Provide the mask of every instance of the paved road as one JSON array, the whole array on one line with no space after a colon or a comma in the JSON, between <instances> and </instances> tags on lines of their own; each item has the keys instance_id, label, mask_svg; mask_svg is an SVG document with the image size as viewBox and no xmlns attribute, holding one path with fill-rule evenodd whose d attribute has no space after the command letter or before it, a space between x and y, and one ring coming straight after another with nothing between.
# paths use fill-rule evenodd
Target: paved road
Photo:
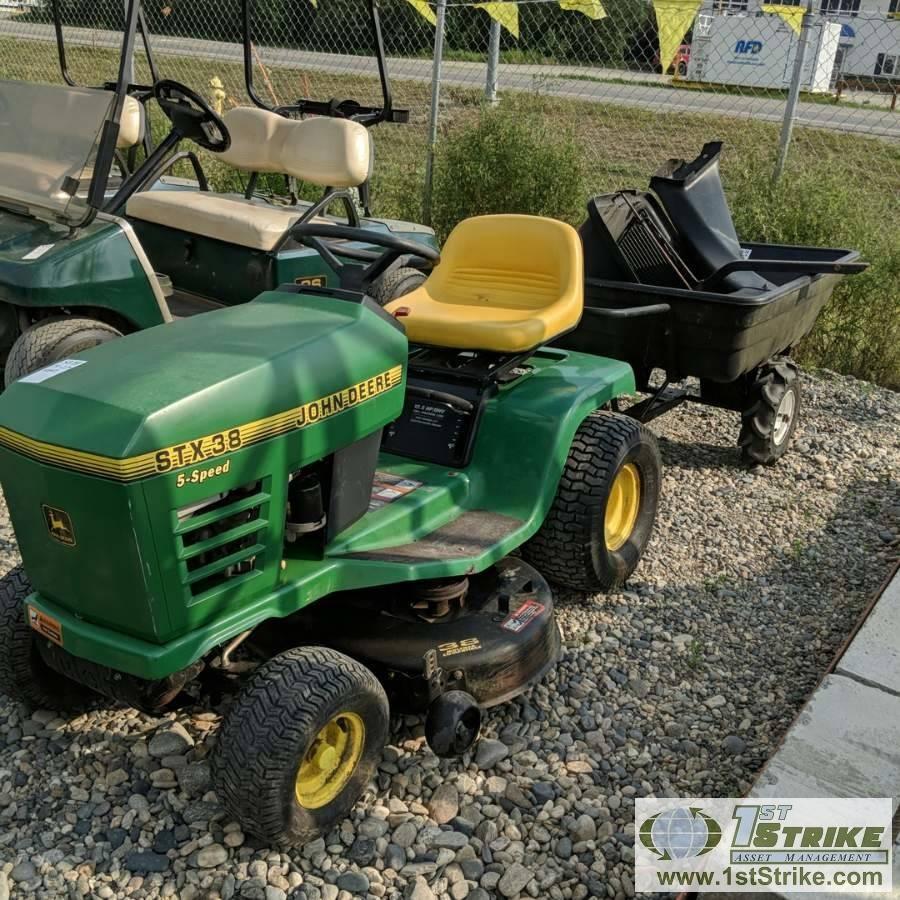
<instances>
[{"instance_id":1,"label":"paved road","mask_svg":"<svg viewBox=\"0 0 900 900\"><path fill-rule=\"evenodd\" d=\"M711 92L674 90L665 85L669 78L659 75L582 67L500 64L500 90L539 91L545 95L660 112L736 116L780 123L783 117L784 102L780 99L719 94ZM796 124L829 130L857 133L900 142L900 114L886 110L800 102ZM279 48L265 50L266 64L274 67L311 69L338 74L376 74L375 61L370 57L342 55ZM153 36L153 48L158 55L183 56L241 63L242 47L237 44L180 37ZM446 61L442 84L480 89L484 85L485 67L482 63ZM53 28L48 25L22 22L11 18L0 18L0 34L33 41L54 41ZM431 82L432 63L430 59L391 58L388 63L392 78ZM120 36L113 32L81 28L66 28L66 40L71 44L118 48ZM601 78L616 78L616 83L595 80ZM660 85L646 84L656 80Z\"/></svg>"}]
</instances>

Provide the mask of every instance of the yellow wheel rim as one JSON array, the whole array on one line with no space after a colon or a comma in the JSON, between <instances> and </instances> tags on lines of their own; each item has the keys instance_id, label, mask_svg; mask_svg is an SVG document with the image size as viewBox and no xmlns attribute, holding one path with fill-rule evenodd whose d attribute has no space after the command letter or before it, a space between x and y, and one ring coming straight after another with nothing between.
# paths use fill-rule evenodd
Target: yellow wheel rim
<instances>
[{"instance_id":1,"label":"yellow wheel rim","mask_svg":"<svg viewBox=\"0 0 900 900\"><path fill-rule=\"evenodd\" d=\"M607 502L604 525L606 547L613 552L620 549L630 537L636 523L640 506L641 487L639 470L633 463L627 463L617 473L612 485Z\"/></svg>"},{"instance_id":2,"label":"yellow wheel rim","mask_svg":"<svg viewBox=\"0 0 900 900\"><path fill-rule=\"evenodd\" d=\"M356 768L362 755L365 736L365 725L356 713L344 712L338 714L319 731L300 763L295 780L295 796L298 804L307 809L321 808L334 800L346 785Z\"/></svg>"}]
</instances>

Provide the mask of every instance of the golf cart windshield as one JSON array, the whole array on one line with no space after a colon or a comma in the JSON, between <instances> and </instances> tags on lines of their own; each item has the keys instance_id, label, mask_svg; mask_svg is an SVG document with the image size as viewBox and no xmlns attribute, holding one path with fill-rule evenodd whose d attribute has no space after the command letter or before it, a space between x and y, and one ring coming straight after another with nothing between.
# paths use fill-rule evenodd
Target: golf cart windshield
<instances>
[{"instance_id":1,"label":"golf cart windshield","mask_svg":"<svg viewBox=\"0 0 900 900\"><path fill-rule=\"evenodd\" d=\"M73 226L83 224L92 214L88 196L102 130L116 97L112 92L87 88L60 86L0 80L0 206Z\"/></svg>"}]
</instances>

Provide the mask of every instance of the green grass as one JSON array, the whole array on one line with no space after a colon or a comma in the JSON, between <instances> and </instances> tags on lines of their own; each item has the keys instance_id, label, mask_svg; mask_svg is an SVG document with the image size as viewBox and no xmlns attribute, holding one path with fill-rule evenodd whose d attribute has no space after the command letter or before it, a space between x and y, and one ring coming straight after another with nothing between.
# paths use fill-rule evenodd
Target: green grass
<instances>
[{"instance_id":1,"label":"green grass","mask_svg":"<svg viewBox=\"0 0 900 900\"><path fill-rule=\"evenodd\" d=\"M784 177L776 187L770 181L779 124L705 114L665 113L524 93L506 92L500 106L525 127L548 136L558 135L577 148L580 159L570 161L577 178L577 191L565 177L565 191L550 188L530 203L541 211L579 225L587 196L626 187L645 187L652 172L668 157L692 158L706 140L725 142L722 172L738 231L744 240L857 248L872 265L868 272L843 282L798 354L801 363L830 368L894 387L900 385L900 145L852 134L796 127ZM420 220L427 141L428 84L394 79L395 105L411 109L411 124L375 128L376 165L372 182L373 208L378 215ZM363 102L377 101L379 94L376 78L309 71L269 69L266 80L257 75L259 88L282 103L298 96L353 97ZM471 207L451 209L453 176L437 185L433 206L444 231L462 214L477 214L492 205L525 170L532 185L542 183L540 172L523 160L521 169L492 172L476 165L486 188L471 195ZM244 102L241 66L199 59L161 57L162 76L177 79L209 95L209 78L221 78L231 104ZM0 38L0 76L59 82L54 45L18 41ZM453 137L477 127L482 117L481 92L447 85L442 90L438 169L442 165L441 148L451 147ZM70 69L81 83L99 83L115 72L115 52L71 46ZM220 189L238 188L240 180L211 154L202 154L213 184ZM452 164L466 166L461 156Z\"/></svg>"}]
</instances>

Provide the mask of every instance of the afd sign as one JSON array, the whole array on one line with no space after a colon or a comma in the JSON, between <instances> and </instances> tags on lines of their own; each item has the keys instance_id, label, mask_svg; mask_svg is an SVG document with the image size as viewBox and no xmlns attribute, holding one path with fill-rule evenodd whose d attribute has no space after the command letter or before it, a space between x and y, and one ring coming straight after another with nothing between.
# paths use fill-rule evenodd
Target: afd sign
<instances>
[{"instance_id":1,"label":"afd sign","mask_svg":"<svg viewBox=\"0 0 900 900\"><path fill-rule=\"evenodd\" d=\"M735 55L757 55L763 50L763 42L759 40L742 40L737 41L734 48Z\"/></svg>"}]
</instances>

